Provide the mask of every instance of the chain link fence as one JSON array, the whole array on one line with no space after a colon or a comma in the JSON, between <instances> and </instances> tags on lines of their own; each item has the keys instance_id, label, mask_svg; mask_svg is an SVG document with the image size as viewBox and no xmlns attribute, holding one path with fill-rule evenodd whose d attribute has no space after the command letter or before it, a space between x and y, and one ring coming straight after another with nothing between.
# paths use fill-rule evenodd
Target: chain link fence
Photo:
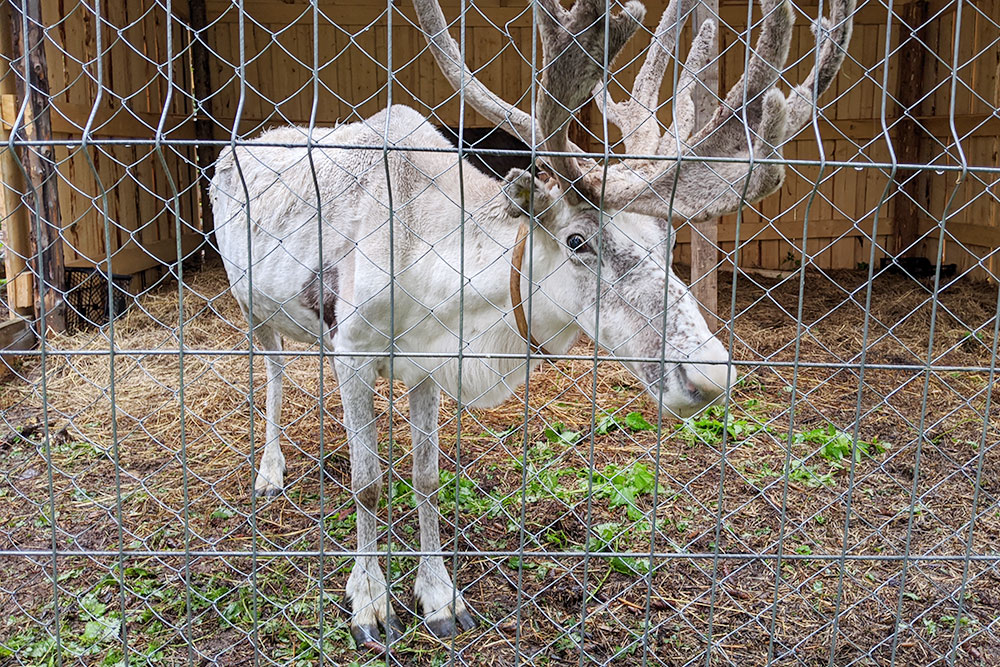
<instances>
[{"instance_id":1,"label":"chain link fence","mask_svg":"<svg viewBox=\"0 0 1000 667\"><path fill-rule=\"evenodd\" d=\"M3 7L0 88L6 331L38 338L35 348L5 353L0 371L0 665L267 664L990 665L1000 656L997 358L999 334L1000 3L990 0L649 3L645 18L635 4L479 3L339 3L14 0Z\"/></svg>"}]
</instances>

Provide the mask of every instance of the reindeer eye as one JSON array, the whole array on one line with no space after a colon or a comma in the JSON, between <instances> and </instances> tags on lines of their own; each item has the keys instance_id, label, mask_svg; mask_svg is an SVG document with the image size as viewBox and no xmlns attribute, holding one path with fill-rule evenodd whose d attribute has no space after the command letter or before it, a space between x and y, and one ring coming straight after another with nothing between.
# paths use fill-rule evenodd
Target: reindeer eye
<instances>
[{"instance_id":1,"label":"reindeer eye","mask_svg":"<svg viewBox=\"0 0 1000 667\"><path fill-rule=\"evenodd\" d=\"M582 235L578 234L572 234L567 238L566 243L570 250L574 252L593 252Z\"/></svg>"}]
</instances>

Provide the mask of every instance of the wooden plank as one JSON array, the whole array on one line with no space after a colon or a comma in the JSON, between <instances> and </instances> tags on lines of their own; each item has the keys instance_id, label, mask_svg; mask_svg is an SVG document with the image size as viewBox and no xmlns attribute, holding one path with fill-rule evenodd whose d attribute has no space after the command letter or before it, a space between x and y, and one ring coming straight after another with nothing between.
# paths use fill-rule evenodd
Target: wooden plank
<instances>
[{"instance_id":1,"label":"wooden plank","mask_svg":"<svg viewBox=\"0 0 1000 667\"><path fill-rule=\"evenodd\" d=\"M58 183L52 146L22 147L21 163L25 165L32 189L25 198L25 204L34 211L31 255L36 275L41 279L35 283L35 317L41 320L40 332L51 330L58 333L65 331L65 302L61 295L64 284L63 246L60 236L61 227L59 205ZM49 104L48 68L45 56L40 0L25 0L22 8L28 18L28 32L23 35L20 12L11 12L12 52L29 61L29 82L17 77L16 84L18 97L27 100L27 113L19 133L23 139L31 141L50 141L52 137ZM43 284L55 289L42 290Z\"/></svg>"},{"instance_id":2,"label":"wooden plank","mask_svg":"<svg viewBox=\"0 0 1000 667\"><path fill-rule=\"evenodd\" d=\"M0 350L7 351L18 351L29 350L34 347L35 337L30 325L30 321L22 318L15 318L4 321L0 324Z\"/></svg>"},{"instance_id":3,"label":"wooden plank","mask_svg":"<svg viewBox=\"0 0 1000 667\"><path fill-rule=\"evenodd\" d=\"M114 109L103 107L96 114L92 135L97 137L118 138L151 139L155 138L155 129L159 121L159 114L128 111L119 107ZM57 134L65 134L74 137L82 136L82 130L92 110L92 106L55 101L50 105L53 112L51 119L52 133ZM164 136L174 139L196 139L194 125L188 115L168 114L164 129ZM5 111L3 115L3 123L8 131L13 118ZM11 109L10 105L5 100L3 109Z\"/></svg>"},{"instance_id":4,"label":"wooden plank","mask_svg":"<svg viewBox=\"0 0 1000 667\"><path fill-rule=\"evenodd\" d=\"M964 245L1000 248L1000 227L990 226L971 223L964 223L949 221L946 225L947 234ZM936 236L938 225L925 219L918 226L918 234L922 235L932 230Z\"/></svg>"},{"instance_id":5,"label":"wooden plank","mask_svg":"<svg viewBox=\"0 0 1000 667\"><path fill-rule=\"evenodd\" d=\"M15 375L20 355L10 353L12 352L32 350L36 344L36 339L29 320L22 318L15 318L0 323L0 351L4 352L0 357L0 380L5 382Z\"/></svg>"},{"instance_id":6,"label":"wooden plank","mask_svg":"<svg viewBox=\"0 0 1000 667\"><path fill-rule=\"evenodd\" d=\"M491 25L503 25L513 21L515 25L531 25L531 12L525 12L525 3L518 2L508 5L493 3L476 3L483 13L468 11L466 21L467 26L484 27ZM289 25L302 14L302 6L278 0L272 1L253 0L244 4L247 14L262 24ZM356 1L352 3L337 4L335 13L343 25L364 26L376 21L385 11L385 3L362 3ZM726 24L736 27L744 27L747 14L746 0L726 0L717 14ZM885 6L876 2L867 2L857 9L854 20L855 25L884 24L888 14ZM208 20L229 23L238 22L238 14L229 0L210 0L206 3ZM652 33L667 3L660 0L647 3L645 26ZM454 2L442 2L441 6L447 21L459 15L460 5ZM804 14L814 18L818 15L818 3L795 3ZM416 22L416 13L409 4L394 5L394 10L406 15L410 20ZM932 0L933 7L945 7L954 0ZM916 0L897 1L893 4L896 11ZM753 6L754 17L759 17L759 7ZM828 13L829 1L824 3L824 11Z\"/></svg>"},{"instance_id":7,"label":"wooden plank","mask_svg":"<svg viewBox=\"0 0 1000 667\"><path fill-rule=\"evenodd\" d=\"M141 246L131 241L116 251L112 257L111 264L113 273L125 275L133 275L154 267L173 264L177 262L176 240L171 238L161 240L151 244ZM107 268L106 257L81 257L68 263L67 266L77 268ZM205 240L201 234L192 233L182 235L182 251L185 257L193 252Z\"/></svg>"}]
</instances>

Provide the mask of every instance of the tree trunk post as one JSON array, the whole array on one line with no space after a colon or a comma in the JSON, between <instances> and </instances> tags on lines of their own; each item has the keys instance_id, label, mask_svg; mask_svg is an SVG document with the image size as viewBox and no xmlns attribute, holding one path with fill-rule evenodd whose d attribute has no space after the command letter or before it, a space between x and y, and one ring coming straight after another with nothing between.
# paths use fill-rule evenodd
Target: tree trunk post
<instances>
[{"instance_id":1,"label":"tree trunk post","mask_svg":"<svg viewBox=\"0 0 1000 667\"><path fill-rule=\"evenodd\" d=\"M34 284L35 317L39 324L38 333L43 336L48 331L60 333L66 329L64 262L58 194L58 174L55 168L55 150L53 145L26 145L21 143L20 159L28 178L28 191L24 199L25 206L32 212L31 263L35 277ZM18 100L22 104L27 100L21 125L13 128L14 137L23 141L51 142L52 135L49 108L51 103L48 81L48 72L44 48L45 37L41 13L41 0L23 0L13 3L15 11L11 12L12 58L11 69L15 72ZM27 81L24 76L24 62L28 63ZM27 16L27 32L23 30L23 18Z\"/></svg>"},{"instance_id":2,"label":"tree trunk post","mask_svg":"<svg viewBox=\"0 0 1000 667\"><path fill-rule=\"evenodd\" d=\"M897 125L893 142L897 149L897 161L902 164L919 164L921 160L922 130L912 116L919 115L919 104L922 96L924 68L926 50L924 38L926 32L922 27L927 21L928 3L924 0L916 0L902 6L899 11L901 20L900 38L901 42L896 98L898 102L901 119ZM895 198L893 222L894 250L896 256L913 255L919 231L920 208L916 202L927 200L920 196L920 184L923 179L912 170L898 169L895 175L895 184L898 194Z\"/></svg>"}]
</instances>

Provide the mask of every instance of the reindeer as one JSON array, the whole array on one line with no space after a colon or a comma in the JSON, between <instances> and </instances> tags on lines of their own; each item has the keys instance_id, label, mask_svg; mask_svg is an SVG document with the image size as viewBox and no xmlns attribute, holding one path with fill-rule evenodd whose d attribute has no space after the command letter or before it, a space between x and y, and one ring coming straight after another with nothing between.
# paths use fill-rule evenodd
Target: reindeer
<instances>
[{"instance_id":1,"label":"reindeer","mask_svg":"<svg viewBox=\"0 0 1000 667\"><path fill-rule=\"evenodd\" d=\"M745 73L703 127L695 127L691 92L708 58L716 24L705 20L695 36L674 96L672 127L664 133L655 116L660 87L679 35L695 0L673 0L663 13L629 100L614 104L601 88L605 62L611 62L644 20L645 6L632 0L611 16L602 0L579 0L567 11L555 0L537 0L535 13L543 49L539 95L530 115L499 99L467 70L436 0L415 0L418 18L442 71L454 87L465 86L465 100L492 122L542 150L551 179L530 171L514 171L498 182L459 160L448 142L416 110L395 105L364 121L326 129L286 128L272 130L220 157L211 189L219 245L233 292L267 357L265 444L253 493L277 495L284 485L285 462L280 443L283 338L320 343L334 358L351 460L351 483L356 502L358 553L346 586L353 610L351 629L358 644L399 638L404 628L388 603L386 581L377 557L377 510L383 472L377 445L373 396L377 377L391 376L407 385L421 551L432 554L441 552L438 507L438 408L441 391L469 406L493 407L516 392L546 353L563 354L583 335L624 363L666 411L686 416L725 396L735 376L725 347L710 332L692 295L671 269L671 220L699 221L730 213L775 191L783 180L780 147L811 118L818 97L836 77L849 40L855 0L832 0L831 18L820 20L815 68L787 97L774 87L788 55L793 15L787 0L764 0L762 29ZM428 629L441 637L477 623L438 555L421 556L414 591ZM627 152L661 158L600 164L581 156L566 134L572 113L596 96L608 120L622 130ZM531 271L522 267L527 246Z\"/></svg>"}]
</instances>

